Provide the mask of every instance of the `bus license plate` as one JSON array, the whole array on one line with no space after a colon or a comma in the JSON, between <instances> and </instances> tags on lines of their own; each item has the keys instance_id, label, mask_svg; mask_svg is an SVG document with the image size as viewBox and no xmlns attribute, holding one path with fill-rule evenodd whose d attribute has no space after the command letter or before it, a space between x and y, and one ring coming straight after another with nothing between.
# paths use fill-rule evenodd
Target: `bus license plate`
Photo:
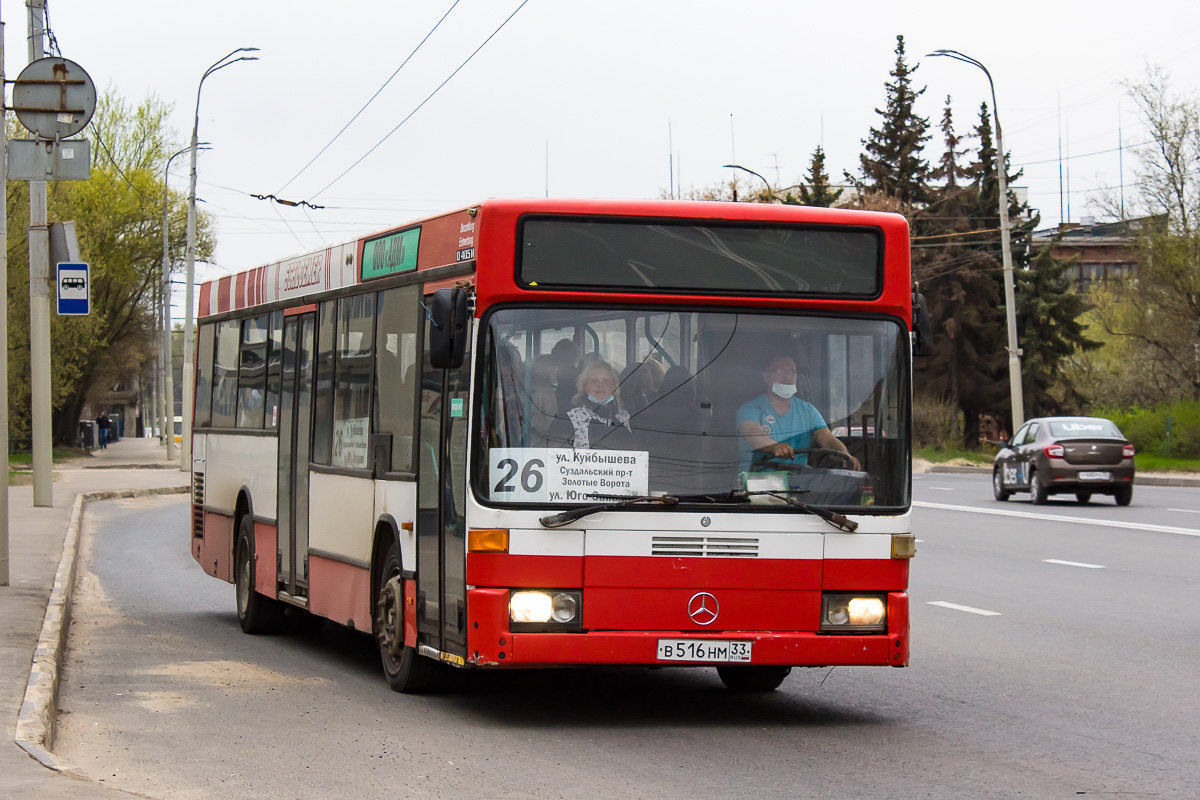
<instances>
[{"instance_id":1,"label":"bus license plate","mask_svg":"<svg viewBox=\"0 0 1200 800\"><path fill-rule=\"evenodd\" d=\"M1084 481L1104 481L1111 480L1111 473L1107 471L1082 471L1078 473L1078 479Z\"/></svg>"},{"instance_id":2,"label":"bus license plate","mask_svg":"<svg viewBox=\"0 0 1200 800\"><path fill-rule=\"evenodd\" d=\"M657 645L657 658L661 661L715 662L750 662L753 642L741 640L701 640L679 639L659 639Z\"/></svg>"}]
</instances>

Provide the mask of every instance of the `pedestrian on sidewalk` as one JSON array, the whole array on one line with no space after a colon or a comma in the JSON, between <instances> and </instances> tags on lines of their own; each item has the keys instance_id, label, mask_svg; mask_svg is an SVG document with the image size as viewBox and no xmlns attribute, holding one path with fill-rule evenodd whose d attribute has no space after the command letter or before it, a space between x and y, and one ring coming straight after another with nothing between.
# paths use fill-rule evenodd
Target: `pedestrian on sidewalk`
<instances>
[{"instance_id":1,"label":"pedestrian on sidewalk","mask_svg":"<svg viewBox=\"0 0 1200 800\"><path fill-rule=\"evenodd\" d=\"M106 449L109 430L109 419L107 414L103 409L95 420L97 428L98 442L101 449Z\"/></svg>"}]
</instances>

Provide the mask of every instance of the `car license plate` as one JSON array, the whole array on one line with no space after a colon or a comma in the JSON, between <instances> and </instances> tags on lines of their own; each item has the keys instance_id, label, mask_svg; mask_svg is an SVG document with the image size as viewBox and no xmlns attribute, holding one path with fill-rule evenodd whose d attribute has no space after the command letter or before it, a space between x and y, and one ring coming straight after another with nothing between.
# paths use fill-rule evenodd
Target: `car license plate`
<instances>
[{"instance_id":1,"label":"car license plate","mask_svg":"<svg viewBox=\"0 0 1200 800\"><path fill-rule=\"evenodd\" d=\"M750 662L753 642L741 640L658 639L657 658L661 661L716 662Z\"/></svg>"},{"instance_id":2,"label":"car license plate","mask_svg":"<svg viewBox=\"0 0 1200 800\"><path fill-rule=\"evenodd\" d=\"M1078 473L1078 479L1082 481L1104 481L1111 480L1111 473L1107 471L1082 471Z\"/></svg>"}]
</instances>

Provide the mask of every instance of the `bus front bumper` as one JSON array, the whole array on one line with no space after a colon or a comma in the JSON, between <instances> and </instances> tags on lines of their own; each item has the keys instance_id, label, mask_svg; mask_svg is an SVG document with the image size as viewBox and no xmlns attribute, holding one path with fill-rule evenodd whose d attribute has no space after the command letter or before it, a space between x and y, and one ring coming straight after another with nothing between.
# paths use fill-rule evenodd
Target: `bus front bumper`
<instances>
[{"instance_id":1,"label":"bus front bumper","mask_svg":"<svg viewBox=\"0 0 1200 800\"><path fill-rule=\"evenodd\" d=\"M855 635L806 632L722 631L655 631L509 632L506 625L488 630L482 619L498 619L498 614L477 614L468 638L468 665L506 668L601 665L671 666L780 665L804 667L841 666L908 666L909 654L908 593L888 592L888 633ZM659 658L659 640L719 642L752 642L752 654L749 662L667 660ZM504 611L502 619L507 620L507 590L475 589L470 592L474 611L481 611L480 605Z\"/></svg>"}]
</instances>

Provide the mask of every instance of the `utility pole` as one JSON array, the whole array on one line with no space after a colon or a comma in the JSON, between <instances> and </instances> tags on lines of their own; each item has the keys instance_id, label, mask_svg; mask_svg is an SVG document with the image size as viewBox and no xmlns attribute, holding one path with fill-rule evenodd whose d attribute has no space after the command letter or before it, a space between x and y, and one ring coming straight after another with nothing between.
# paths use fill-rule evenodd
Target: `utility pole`
<instances>
[{"instance_id":1,"label":"utility pole","mask_svg":"<svg viewBox=\"0 0 1200 800\"><path fill-rule=\"evenodd\" d=\"M46 181L29 181L30 219L28 231L29 247L31 380L31 415L33 470L33 503L36 508L53 506L50 350L50 298L49 235ZM30 64L44 56L44 20L45 0L27 0L29 31L28 57Z\"/></svg>"},{"instance_id":2,"label":"utility pole","mask_svg":"<svg viewBox=\"0 0 1200 800\"><path fill-rule=\"evenodd\" d=\"M0 446L4 455L5 470L7 474L9 446L8 383L7 300L7 279L0 280ZM5 474L0 494L0 586L9 586L9 493L7 475ZM6 123L0 129L0 187L7 187L7 98L4 79L4 25L0 20L0 122ZM7 276L7 202L0 212L0 276Z\"/></svg>"}]
</instances>

